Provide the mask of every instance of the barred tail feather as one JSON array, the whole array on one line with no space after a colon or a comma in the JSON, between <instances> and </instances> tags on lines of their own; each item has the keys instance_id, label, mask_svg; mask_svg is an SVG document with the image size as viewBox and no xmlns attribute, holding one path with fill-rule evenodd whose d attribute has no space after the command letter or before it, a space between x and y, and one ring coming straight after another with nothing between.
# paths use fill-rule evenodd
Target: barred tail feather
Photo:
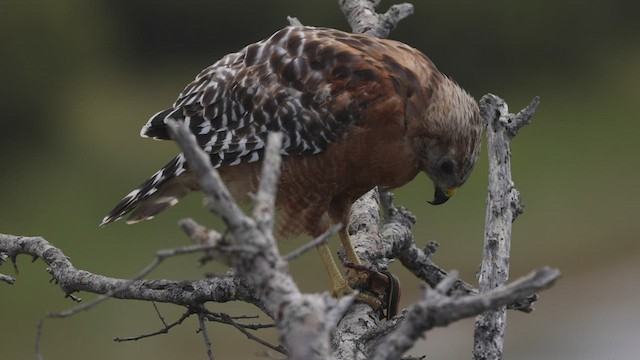
<instances>
[{"instance_id":1,"label":"barred tail feather","mask_svg":"<svg viewBox=\"0 0 640 360\"><path fill-rule=\"evenodd\" d=\"M163 210L174 205L182 198L192 191L197 189L197 183L193 181L189 171L187 171L187 166L183 153L179 155L157 172L150 178L128 194L122 199L118 205L105 216L100 227L118 220L126 215L130 213L127 223L134 223L143 220L150 219Z\"/></svg>"},{"instance_id":2,"label":"barred tail feather","mask_svg":"<svg viewBox=\"0 0 640 360\"><path fill-rule=\"evenodd\" d=\"M170 108L154 114L142 128L140 134L141 137L152 138L159 140L169 140L170 136L165 122L165 119L170 116L177 117L179 113L180 118L182 115L182 109L177 109Z\"/></svg>"}]
</instances>

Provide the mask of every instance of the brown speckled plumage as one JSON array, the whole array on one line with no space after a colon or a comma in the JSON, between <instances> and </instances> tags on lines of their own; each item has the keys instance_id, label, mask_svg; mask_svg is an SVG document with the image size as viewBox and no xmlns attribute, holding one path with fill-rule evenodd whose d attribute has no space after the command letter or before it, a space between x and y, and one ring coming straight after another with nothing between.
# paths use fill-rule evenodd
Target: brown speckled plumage
<instances>
[{"instance_id":1,"label":"brown speckled plumage","mask_svg":"<svg viewBox=\"0 0 640 360\"><path fill-rule=\"evenodd\" d=\"M211 161L237 198L244 198L257 187L259 165L268 131L282 131L284 136L282 175L279 183L277 205L280 210L281 235L292 236L301 233L317 236L335 222L346 223L351 204L360 196L375 186L394 188L406 184L421 171L426 172L438 189L445 191L460 186L468 177L478 156L482 126L475 101L452 81L440 73L429 59L418 51L402 43L329 29L305 27L287 27L267 39L228 55L204 70L186 87L172 107L153 116L140 132L142 136L169 140L165 120L169 118L187 122L202 148L211 154ZM105 225L129 213L131 222L150 218L198 187L181 153L166 166L121 201L103 221Z\"/></svg>"}]
</instances>

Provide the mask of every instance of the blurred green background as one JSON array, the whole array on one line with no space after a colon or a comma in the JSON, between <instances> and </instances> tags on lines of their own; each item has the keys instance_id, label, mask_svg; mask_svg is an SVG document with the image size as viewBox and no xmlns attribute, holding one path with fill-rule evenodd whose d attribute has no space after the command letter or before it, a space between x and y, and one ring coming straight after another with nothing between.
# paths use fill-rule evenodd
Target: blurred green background
<instances>
[{"instance_id":1,"label":"blurred green background","mask_svg":"<svg viewBox=\"0 0 640 360\"><path fill-rule=\"evenodd\" d=\"M513 229L511 277L515 278L545 264L562 269L564 276L554 288L544 293L533 314L509 313L505 359L627 359L637 352L640 316L637 306L640 266L638 204L639 161L640 31L637 20L640 5L629 1L421 1L415 0L415 14L402 22L390 37L419 48L477 98L490 91L506 99L515 113L538 94L543 101L531 124L513 142L513 174L527 209ZM335 1L167 1L99 0L29 1L5 0L0 3L0 233L42 236L65 251L78 268L115 277L130 277L151 261L156 250L189 244L176 222L187 216L214 227L220 224L201 207L201 197L195 194L154 220L129 227L121 222L101 229L97 225L118 200L162 166L176 153L176 145L138 138L139 130L151 114L167 107L200 70L225 54L268 36L287 24L286 15L297 16L304 24L349 29ZM46 359L205 359L206 353L194 318L165 335L130 343L114 343L112 339L156 330L162 327L150 303L112 300L65 320L46 320L41 345ZM434 260L446 269L458 269L465 280L473 283L481 258L487 171L484 156L470 180L446 206L432 207L425 203L433 191L424 175L397 192L397 202L411 208L419 218L415 233L419 246L433 239L442 244ZM49 279L42 262L19 258L21 272L15 285L0 284L0 358L5 359L34 359L35 322L46 313L74 306ZM472 348L472 320L429 333L411 353L428 353L431 359L468 359ZM264 350L227 325L208 325L217 359L259 359ZM304 292L326 291L330 285L317 255L311 252L290 265ZM150 275L154 278L197 279L207 272L224 272L222 265L195 268L196 257L171 259ZM393 270L402 275L404 307L416 300L419 283L396 264ZM209 309L237 314L260 314L257 310L242 304L210 304ZM160 309L169 322L177 318L183 309L160 304ZM297 247L302 242L284 242L283 253ZM11 266L5 263L0 272L11 274ZM274 340L274 332L264 331L264 337ZM383 10L393 2L384 0ZM85 300L94 296L79 294Z\"/></svg>"}]
</instances>

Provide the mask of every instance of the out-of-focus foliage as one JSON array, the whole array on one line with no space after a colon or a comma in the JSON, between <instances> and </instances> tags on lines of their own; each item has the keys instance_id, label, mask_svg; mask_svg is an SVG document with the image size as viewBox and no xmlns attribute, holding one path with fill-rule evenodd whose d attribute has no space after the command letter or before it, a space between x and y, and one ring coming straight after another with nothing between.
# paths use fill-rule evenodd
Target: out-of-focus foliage
<instances>
[{"instance_id":1,"label":"out-of-focus foliage","mask_svg":"<svg viewBox=\"0 0 640 360\"><path fill-rule=\"evenodd\" d=\"M557 287L545 293L534 315L511 315L507 341L507 357L521 359L553 358L566 359L627 358L640 323L625 315L640 291L625 281L637 281L640 222L636 220L638 212L640 165L637 159L640 126L636 109L640 87L640 29L636 19L640 6L633 1L550 1L522 2L414 1L415 14L402 22L391 37L420 49L476 97L488 92L503 96L516 112L538 94L543 100L531 126L524 129L513 144L514 179L527 209L514 226L512 277L544 264L561 268L566 275ZM297 16L304 24L348 29L335 1L176 1L100 0L0 1L0 233L41 235L63 249L80 269L127 278L149 263L156 249L185 245L188 240L180 232L175 221L188 216L215 227L220 224L200 206L200 198L193 195L153 221L129 227L120 222L105 228L96 227L104 215L120 198L169 160L176 150L173 144L140 139L137 132L151 114L170 105L181 89L202 69L224 55L265 37L287 24L286 15ZM47 359L151 359L204 358L204 347L193 320L165 335L135 343L115 344L110 338L153 331L161 326L150 304L112 301L75 318L45 322L42 347ZM484 159L469 181L447 205L433 208L425 204L432 190L424 175L397 192L397 201L417 213L416 238L420 245L431 239L442 243L435 260L444 267L459 269L464 279L472 283L481 255L487 170ZM41 263L19 258L21 272L15 285L0 284L0 348L7 359L33 359L33 335L38 317L73 305L49 280ZM437 358L460 358L471 353L471 322L433 333L415 354L425 351ZM259 348L226 326L210 325L214 351L222 359L255 358ZM329 288L321 264L313 252L292 264L292 272L305 291L322 291ZM179 279L200 277L205 272L224 272L220 265L195 268L195 257L171 260L151 276ZM403 275L403 305L415 301L417 285L398 265L393 269ZM236 304L211 305L211 309L238 314L258 314L257 310ZM182 309L160 306L169 321ZM301 244L293 241L282 243L283 253ZM12 272L6 264L0 272Z\"/></svg>"}]
</instances>

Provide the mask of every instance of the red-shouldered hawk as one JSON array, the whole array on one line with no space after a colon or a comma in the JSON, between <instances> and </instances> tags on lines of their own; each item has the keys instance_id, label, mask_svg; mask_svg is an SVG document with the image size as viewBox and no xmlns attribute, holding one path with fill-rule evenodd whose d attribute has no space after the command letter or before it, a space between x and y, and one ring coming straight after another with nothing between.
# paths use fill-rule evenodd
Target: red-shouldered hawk
<instances>
[{"instance_id":1,"label":"red-shouldered hawk","mask_svg":"<svg viewBox=\"0 0 640 360\"><path fill-rule=\"evenodd\" d=\"M443 204L468 177L478 157L483 126L476 101L454 82L439 72L431 61L419 51L399 42L323 28L303 27L286 27L268 38L224 57L203 71L185 88L171 108L155 114L141 130L141 136L164 140L170 139L165 121L170 118L188 124L199 144L210 156L211 162L237 199L244 200L258 188L260 163L268 131L281 131L284 135L282 172L278 187L277 204L279 211L280 235L293 236L303 233L316 237L326 231L332 223L348 223L349 210L354 201L375 186L397 188L409 182L421 171L426 173L435 185L435 197L431 204ZM103 219L102 226L129 214L128 223L149 219L199 187L183 156L180 154L127 196ZM334 280L334 293L344 293L350 289L335 274L336 268L328 248L323 247L320 252ZM359 263L345 231L340 234L349 261Z\"/></svg>"}]
</instances>

